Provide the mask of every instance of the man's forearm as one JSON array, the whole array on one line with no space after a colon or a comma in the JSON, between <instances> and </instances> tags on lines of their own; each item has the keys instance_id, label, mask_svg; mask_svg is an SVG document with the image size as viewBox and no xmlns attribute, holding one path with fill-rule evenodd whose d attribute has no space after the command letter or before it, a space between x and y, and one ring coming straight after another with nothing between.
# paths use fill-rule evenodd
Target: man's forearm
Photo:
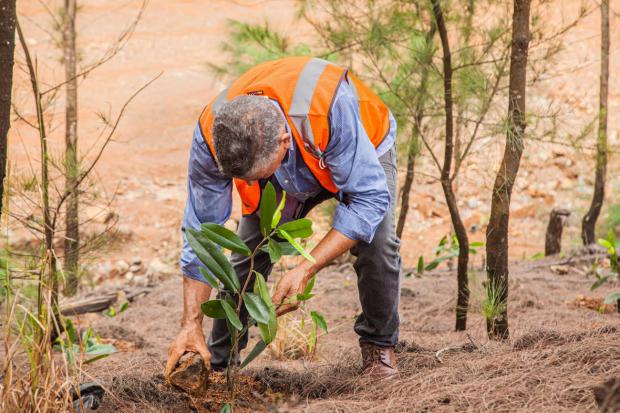
<instances>
[{"instance_id":1,"label":"man's forearm","mask_svg":"<svg viewBox=\"0 0 620 413\"><path fill-rule=\"evenodd\" d=\"M349 238L340 232L332 228L311 252L311 255L315 258L316 262L305 261L301 265L309 275L317 272L336 258L357 244L359 242Z\"/></svg>"},{"instance_id":2,"label":"man's forearm","mask_svg":"<svg viewBox=\"0 0 620 413\"><path fill-rule=\"evenodd\" d=\"M188 277L183 277L183 293L184 305L183 309L182 328L193 323L200 325L203 319L203 315L201 309L201 304L209 299L211 292L211 287L207 284L195 280Z\"/></svg>"}]
</instances>

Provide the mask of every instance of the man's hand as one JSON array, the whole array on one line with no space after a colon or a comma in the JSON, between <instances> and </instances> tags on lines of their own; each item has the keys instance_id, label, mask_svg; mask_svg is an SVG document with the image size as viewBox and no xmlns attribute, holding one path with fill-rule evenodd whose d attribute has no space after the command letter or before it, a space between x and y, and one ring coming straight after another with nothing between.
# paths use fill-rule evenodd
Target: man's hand
<instances>
[{"instance_id":1,"label":"man's hand","mask_svg":"<svg viewBox=\"0 0 620 413\"><path fill-rule=\"evenodd\" d=\"M299 302L290 302L295 300L295 295L303 293L303 292L308 282L312 276L312 274L308 272L303 264L288 272L281 278L276 287L276 290L272 298L272 300L277 309L275 313L279 316L298 309L300 304Z\"/></svg>"},{"instance_id":2,"label":"man's hand","mask_svg":"<svg viewBox=\"0 0 620 413\"><path fill-rule=\"evenodd\" d=\"M200 354L204 361L206 367L210 369L210 363L211 357L206 345L204 335L202 331L202 325L203 315L200 308L201 303L209 299L212 288L208 285L187 277L183 277L183 298L184 308L181 329L176 338L169 348L165 372L166 380L169 380L171 374L180 358L187 352L194 352Z\"/></svg>"},{"instance_id":3,"label":"man's hand","mask_svg":"<svg viewBox=\"0 0 620 413\"><path fill-rule=\"evenodd\" d=\"M192 352L200 354L207 369L210 369L210 364L211 356L207 348L204 335L202 329L201 323L191 323L182 327L175 340L169 348L165 372L166 380L169 380L171 374L180 358L187 352Z\"/></svg>"},{"instance_id":4,"label":"man's hand","mask_svg":"<svg viewBox=\"0 0 620 413\"><path fill-rule=\"evenodd\" d=\"M316 262L305 261L300 265L294 269L286 273L278 283L274 294L272 300L277 309L276 313L279 316L295 310L299 307L300 302L289 303L290 299L303 292L308 282L314 274L337 257L357 244L357 241L350 239L343 234L332 228L311 252Z\"/></svg>"}]
</instances>

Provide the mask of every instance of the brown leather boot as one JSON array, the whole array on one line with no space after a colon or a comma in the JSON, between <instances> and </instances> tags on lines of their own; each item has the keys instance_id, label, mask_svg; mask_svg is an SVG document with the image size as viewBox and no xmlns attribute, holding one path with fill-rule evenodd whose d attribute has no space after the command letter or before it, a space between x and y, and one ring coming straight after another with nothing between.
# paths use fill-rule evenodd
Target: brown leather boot
<instances>
[{"instance_id":1,"label":"brown leather boot","mask_svg":"<svg viewBox=\"0 0 620 413\"><path fill-rule=\"evenodd\" d=\"M392 347L383 347L364 342L361 346L361 350L363 365L363 374L365 375L383 378L391 378L397 375L396 356Z\"/></svg>"}]
</instances>

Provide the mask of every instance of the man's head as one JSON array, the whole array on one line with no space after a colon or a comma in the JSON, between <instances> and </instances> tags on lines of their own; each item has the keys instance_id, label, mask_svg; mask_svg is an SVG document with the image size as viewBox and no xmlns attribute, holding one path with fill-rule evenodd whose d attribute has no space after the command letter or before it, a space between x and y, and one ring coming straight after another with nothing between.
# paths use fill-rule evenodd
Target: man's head
<instances>
[{"instance_id":1,"label":"man's head","mask_svg":"<svg viewBox=\"0 0 620 413\"><path fill-rule=\"evenodd\" d=\"M226 176L240 178L249 181L253 181L271 176L280 165L290 145L290 136L286 131L284 118L275 105L268 98L250 95L243 95L235 98L221 106L215 115L213 126L213 141L218 165L220 169Z\"/></svg>"}]
</instances>

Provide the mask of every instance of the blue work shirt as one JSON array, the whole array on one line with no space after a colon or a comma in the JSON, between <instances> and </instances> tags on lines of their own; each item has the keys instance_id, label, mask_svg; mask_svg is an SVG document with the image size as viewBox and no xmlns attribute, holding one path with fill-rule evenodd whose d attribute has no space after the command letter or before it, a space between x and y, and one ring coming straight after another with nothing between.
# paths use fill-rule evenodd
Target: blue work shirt
<instances>
[{"instance_id":1,"label":"blue work shirt","mask_svg":"<svg viewBox=\"0 0 620 413\"><path fill-rule=\"evenodd\" d=\"M330 114L330 139L324 154L325 163L331 174L332 179L339 191L336 195L340 201L333 216L333 228L351 239L369 243L372 239L376 229L389 209L390 199L384 171L378 158L393 147L396 134L396 122L390 112L390 132L376 149L366 134L361 120L357 98L347 82L343 81L337 90ZM199 228L201 223L209 222L223 224L230 216L232 208L232 191L233 181L221 174L198 125L194 131L188 169L188 195L182 224L183 244L180 262L183 275L199 281L206 282L199 270L203 265L198 259L186 240L185 228ZM291 146L282 163L275 173L276 189L287 191L286 205L282 215L282 222L292 219L297 206L324 190L305 164L295 140L291 137ZM280 106L274 102L280 111Z\"/></svg>"}]
</instances>

